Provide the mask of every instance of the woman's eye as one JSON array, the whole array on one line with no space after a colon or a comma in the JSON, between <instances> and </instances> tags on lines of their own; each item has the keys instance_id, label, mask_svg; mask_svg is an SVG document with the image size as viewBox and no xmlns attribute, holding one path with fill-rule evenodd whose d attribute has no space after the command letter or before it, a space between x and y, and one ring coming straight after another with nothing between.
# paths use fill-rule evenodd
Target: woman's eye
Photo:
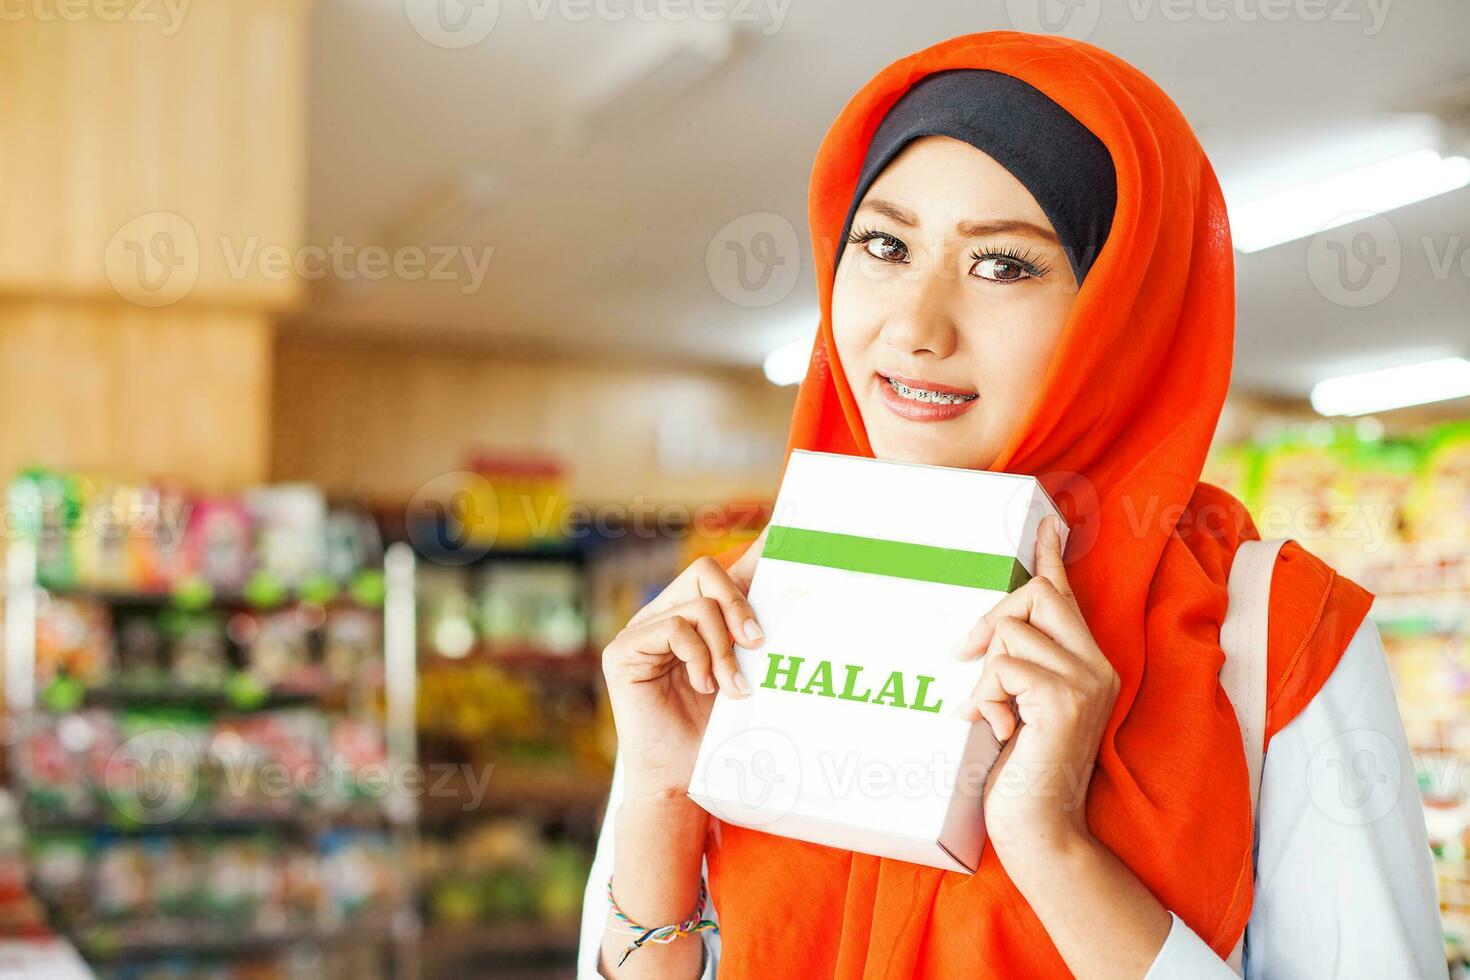
<instances>
[{"instance_id":1,"label":"woman's eye","mask_svg":"<svg viewBox=\"0 0 1470 980\"><path fill-rule=\"evenodd\" d=\"M907 260L908 256L907 246L900 240L890 235L879 233L874 233L864 241L864 249L872 256L886 262L903 262Z\"/></svg>"},{"instance_id":2,"label":"woman's eye","mask_svg":"<svg viewBox=\"0 0 1470 980\"><path fill-rule=\"evenodd\" d=\"M1032 273L1018 260L1001 256L987 256L979 259L971 268L971 274L996 282L1016 282L1031 277Z\"/></svg>"}]
</instances>

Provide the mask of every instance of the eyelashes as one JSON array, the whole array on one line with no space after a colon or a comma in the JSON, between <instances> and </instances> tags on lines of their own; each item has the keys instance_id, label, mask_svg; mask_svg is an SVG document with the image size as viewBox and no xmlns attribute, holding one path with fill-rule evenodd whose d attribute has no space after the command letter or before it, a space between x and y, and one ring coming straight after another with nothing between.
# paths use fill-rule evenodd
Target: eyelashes
<instances>
[{"instance_id":1,"label":"eyelashes","mask_svg":"<svg viewBox=\"0 0 1470 980\"><path fill-rule=\"evenodd\" d=\"M1051 265L1030 249L1019 249L1008 246L990 248L980 248L971 252L971 258L977 262L998 259L1013 262L1019 266L1031 276L1041 278L1051 271Z\"/></svg>"},{"instance_id":2,"label":"eyelashes","mask_svg":"<svg viewBox=\"0 0 1470 980\"><path fill-rule=\"evenodd\" d=\"M853 244L862 245L876 241L882 241L886 247L902 251L902 259L884 258L878 255L873 255L872 249L865 249L869 254L883 261L907 261L908 251L906 244L894 236L874 229L866 229L854 227L848 235L847 241Z\"/></svg>"},{"instance_id":3,"label":"eyelashes","mask_svg":"<svg viewBox=\"0 0 1470 980\"><path fill-rule=\"evenodd\" d=\"M1033 249L1002 245L978 247L969 253L974 263L990 262L997 266L1009 265L1024 274L997 277L987 275L979 277L1000 284L1011 284L1029 278L1042 278L1051 271L1051 265ZM856 245L865 245L880 241L884 249L899 253L891 257L877 254L873 248L864 249L872 257L885 262L905 264L909 258L908 246L899 238L883 231L854 226L847 237L847 242Z\"/></svg>"}]
</instances>

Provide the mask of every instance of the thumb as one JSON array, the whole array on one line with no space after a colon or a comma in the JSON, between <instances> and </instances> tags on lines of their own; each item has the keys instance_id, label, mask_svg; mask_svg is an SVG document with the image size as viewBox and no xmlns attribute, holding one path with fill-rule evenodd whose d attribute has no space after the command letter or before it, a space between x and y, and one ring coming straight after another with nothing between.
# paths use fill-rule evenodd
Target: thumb
<instances>
[{"instance_id":1,"label":"thumb","mask_svg":"<svg viewBox=\"0 0 1470 980\"><path fill-rule=\"evenodd\" d=\"M1073 594L1068 581L1063 558L1063 546L1061 536L1061 519L1054 515L1047 515L1039 525L1036 544L1035 563L1037 577L1045 577L1065 597L1071 599Z\"/></svg>"}]
</instances>

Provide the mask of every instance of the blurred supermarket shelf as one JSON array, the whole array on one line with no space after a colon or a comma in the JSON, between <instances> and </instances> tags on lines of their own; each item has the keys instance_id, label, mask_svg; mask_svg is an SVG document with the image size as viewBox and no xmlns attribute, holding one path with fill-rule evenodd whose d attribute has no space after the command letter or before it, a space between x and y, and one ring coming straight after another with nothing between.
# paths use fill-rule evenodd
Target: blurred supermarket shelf
<instances>
[{"instance_id":1,"label":"blurred supermarket shelf","mask_svg":"<svg viewBox=\"0 0 1470 980\"><path fill-rule=\"evenodd\" d=\"M420 827L426 831L453 827L463 823L482 820L491 815L517 813L560 818L599 811L606 802L611 778L611 771L581 771L551 768L536 770L520 766L497 766L488 774L485 786L475 786L463 772L457 773L424 801L419 814Z\"/></svg>"},{"instance_id":2,"label":"blurred supermarket shelf","mask_svg":"<svg viewBox=\"0 0 1470 980\"><path fill-rule=\"evenodd\" d=\"M152 958L173 953L212 954L246 953L299 945L318 946L336 944L373 945L394 942L398 937L393 919L385 917L367 917L334 927L305 927L282 920L273 927L225 922L198 922L155 920L132 922L81 924L76 929L77 943L89 958L108 960Z\"/></svg>"}]
</instances>

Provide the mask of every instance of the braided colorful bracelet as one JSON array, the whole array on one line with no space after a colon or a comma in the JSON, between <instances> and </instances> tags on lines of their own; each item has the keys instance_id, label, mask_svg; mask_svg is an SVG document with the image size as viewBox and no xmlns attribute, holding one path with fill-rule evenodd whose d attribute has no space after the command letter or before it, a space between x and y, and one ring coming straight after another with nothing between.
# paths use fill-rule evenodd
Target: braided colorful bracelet
<instances>
[{"instance_id":1,"label":"braided colorful bracelet","mask_svg":"<svg viewBox=\"0 0 1470 980\"><path fill-rule=\"evenodd\" d=\"M612 916L624 926L619 931L635 937L627 947L618 963L620 968L630 955L647 943L668 944L685 935L708 931L719 933L717 922L703 918L708 896L703 880L698 901L693 915L683 922L651 928L637 924L622 912L613 896L612 879L608 878L607 895Z\"/></svg>"}]
</instances>

